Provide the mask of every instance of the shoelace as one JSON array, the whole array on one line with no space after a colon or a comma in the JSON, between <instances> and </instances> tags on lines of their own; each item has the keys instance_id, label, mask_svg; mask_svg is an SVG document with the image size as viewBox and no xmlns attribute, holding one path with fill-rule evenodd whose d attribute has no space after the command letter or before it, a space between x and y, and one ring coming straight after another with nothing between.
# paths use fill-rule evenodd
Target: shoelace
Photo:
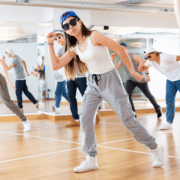
<instances>
[{"instance_id":1,"label":"shoelace","mask_svg":"<svg viewBox=\"0 0 180 180\"><path fill-rule=\"evenodd\" d=\"M96 82L96 83L98 87L98 83L101 79L101 75L99 74L93 74L92 76L92 80Z\"/></svg>"}]
</instances>

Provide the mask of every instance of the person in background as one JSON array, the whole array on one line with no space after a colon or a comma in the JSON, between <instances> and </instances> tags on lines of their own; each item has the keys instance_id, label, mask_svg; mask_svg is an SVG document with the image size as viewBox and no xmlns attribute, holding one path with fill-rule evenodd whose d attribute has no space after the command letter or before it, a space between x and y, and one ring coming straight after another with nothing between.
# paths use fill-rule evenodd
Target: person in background
<instances>
[{"instance_id":1,"label":"person in background","mask_svg":"<svg viewBox=\"0 0 180 180\"><path fill-rule=\"evenodd\" d=\"M56 114L59 114L60 112L60 105L62 97L64 97L69 103L69 99L68 94L66 88L66 81L64 73L64 69L62 67L61 69L54 71L54 77L57 83L55 93L55 106L53 106L53 112L54 110Z\"/></svg>"},{"instance_id":2,"label":"person in background","mask_svg":"<svg viewBox=\"0 0 180 180\"><path fill-rule=\"evenodd\" d=\"M32 70L31 75L32 75L38 78L38 94L39 106L42 107L44 106L43 99L44 96L46 99L46 89L45 74L45 57L41 55L39 54L41 54L39 48L38 50L38 62L34 64L33 68L33 72Z\"/></svg>"},{"instance_id":3,"label":"person in background","mask_svg":"<svg viewBox=\"0 0 180 180\"><path fill-rule=\"evenodd\" d=\"M29 77L29 74L27 69L26 62L19 57L19 56L15 54L11 48L7 48L6 53L8 57L13 59L12 63L8 66L6 64L7 70L11 70L9 69L14 68L16 80L16 94L19 108L20 108L23 113L22 95L22 92L24 92L24 93L31 102L35 105L38 110L39 106L36 100L33 95L29 92L26 82L26 76L24 70L24 68L26 72ZM3 57L3 60L6 65L5 59L4 55Z\"/></svg>"},{"instance_id":4,"label":"person in background","mask_svg":"<svg viewBox=\"0 0 180 180\"><path fill-rule=\"evenodd\" d=\"M73 120L65 126L68 127L80 126L80 124L78 110L76 95L77 89L79 89L79 91L81 94L83 96L87 87L86 73L85 75L85 73L81 74L80 74L78 70L76 68L76 77L73 79L68 79L67 82L67 87L69 99L71 112L73 117ZM62 46L59 50L57 54L57 57L58 59L64 55L65 51L65 38L63 34L61 33L56 33L56 36L55 40L57 43L58 44ZM96 116L96 124L98 124L100 120L100 111L98 108L98 112Z\"/></svg>"},{"instance_id":5,"label":"person in background","mask_svg":"<svg viewBox=\"0 0 180 180\"><path fill-rule=\"evenodd\" d=\"M120 60L116 66L117 70L118 69L121 67L123 67L127 75L127 80L125 84L125 88L129 96L129 98L132 108L132 109L135 113L135 109L134 104L132 99L133 89L134 91L135 87L138 87L149 100L152 104L157 114L157 118L160 118L162 115L162 111L160 106L157 102L153 95L151 93L149 89L148 84L147 82L150 81L149 71L147 69L146 72L139 73L143 75L144 76L142 80L139 82L132 76L128 69L123 62L123 61ZM128 52L128 48L126 43L120 43L120 45L124 47L129 55L134 68L137 73L138 71L138 65L140 61L142 58L136 54ZM117 53L112 53L114 54L111 54L112 61L114 62L114 61L116 54Z\"/></svg>"},{"instance_id":6,"label":"person in background","mask_svg":"<svg viewBox=\"0 0 180 180\"><path fill-rule=\"evenodd\" d=\"M161 52L160 52L155 48L152 46L150 46L145 49L144 54L147 60L148 61L141 59L139 66L139 71L143 71L151 67L153 67L162 74L166 76L167 80L166 81L166 119L167 121L160 126L160 130L163 130L172 129L172 124L174 119L175 113L175 98L177 91L180 91L180 55L174 55Z\"/></svg>"},{"instance_id":7,"label":"person in background","mask_svg":"<svg viewBox=\"0 0 180 180\"><path fill-rule=\"evenodd\" d=\"M16 90L16 89L10 81L9 78L6 65L4 62L3 58L0 53L0 65L1 65L3 70L4 76L0 73L0 98L3 103L15 114L20 118L24 126L24 132L30 131L31 129L31 123L24 115L17 105L12 101L10 96L9 93L8 89L7 84L15 90ZM5 79L4 77L5 75Z\"/></svg>"}]
</instances>

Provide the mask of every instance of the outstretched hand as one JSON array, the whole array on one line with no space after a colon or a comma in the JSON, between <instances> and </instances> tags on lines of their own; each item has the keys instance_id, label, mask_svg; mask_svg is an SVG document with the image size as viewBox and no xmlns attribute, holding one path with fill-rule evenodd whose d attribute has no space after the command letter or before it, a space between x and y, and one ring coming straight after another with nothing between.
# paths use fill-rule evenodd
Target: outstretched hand
<instances>
[{"instance_id":1,"label":"outstretched hand","mask_svg":"<svg viewBox=\"0 0 180 180\"><path fill-rule=\"evenodd\" d=\"M47 42L49 43L53 43L56 37L56 35L53 31L49 33L46 35Z\"/></svg>"},{"instance_id":2,"label":"outstretched hand","mask_svg":"<svg viewBox=\"0 0 180 180\"><path fill-rule=\"evenodd\" d=\"M15 91L16 89L13 84L9 81L10 82L7 82L11 88L12 87Z\"/></svg>"}]
</instances>

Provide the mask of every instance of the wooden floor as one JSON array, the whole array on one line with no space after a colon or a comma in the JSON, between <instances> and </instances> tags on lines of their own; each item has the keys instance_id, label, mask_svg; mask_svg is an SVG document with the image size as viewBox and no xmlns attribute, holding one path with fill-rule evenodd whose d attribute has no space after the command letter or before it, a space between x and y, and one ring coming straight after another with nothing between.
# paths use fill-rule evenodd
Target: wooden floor
<instances>
[{"instance_id":1,"label":"wooden floor","mask_svg":"<svg viewBox=\"0 0 180 180\"><path fill-rule=\"evenodd\" d=\"M148 101L134 101L135 108L138 109L154 109L153 105ZM24 113L26 114L33 113L37 113L38 111L33 103L29 102L24 102L26 103L23 103L24 108ZM44 112L48 112L52 113L52 106L54 105L55 101L53 100L48 100L50 101L46 101L45 106L40 107L39 110L39 111ZM7 115L13 114L11 110L6 107L3 103L0 103L0 118L2 114L3 115L9 114ZM61 102L60 110L60 114L64 115L65 114L69 115L71 114L70 107L69 105L62 105L62 103ZM157 100L158 104L162 107L166 107L166 105L165 100ZM104 108L102 103L101 111L102 110L108 110L112 108L110 107L106 101L105 106ZM180 99L176 99L175 105L176 107L180 107ZM78 109L80 112L81 105L80 106L79 104Z\"/></svg>"},{"instance_id":2,"label":"wooden floor","mask_svg":"<svg viewBox=\"0 0 180 180\"><path fill-rule=\"evenodd\" d=\"M74 173L73 168L79 165L85 158L84 154L81 147L82 143L81 135L79 127L67 128L65 127L66 121L53 122L48 120L32 120L32 131L27 133L23 133L23 127L21 121L7 122L0 122L0 179L3 180L178 180L180 176L180 130L180 113L177 112L173 126L173 130L159 131L158 128L163 121L165 121L165 115L164 113L162 119L157 120L156 114L138 114L138 118L146 127L152 135L156 138L157 142L163 144L165 151L165 162L163 168L152 168L152 156L148 149L141 144L135 141L119 120L117 116L112 116L102 117L100 123L95 126L97 139L98 159L99 170L83 173Z\"/></svg>"}]
</instances>

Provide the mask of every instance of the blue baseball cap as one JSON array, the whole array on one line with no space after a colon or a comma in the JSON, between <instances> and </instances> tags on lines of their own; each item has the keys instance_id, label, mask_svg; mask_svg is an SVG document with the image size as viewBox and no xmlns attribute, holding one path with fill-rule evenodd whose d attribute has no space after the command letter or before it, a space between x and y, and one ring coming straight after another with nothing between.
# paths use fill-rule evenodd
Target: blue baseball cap
<instances>
[{"instance_id":1,"label":"blue baseball cap","mask_svg":"<svg viewBox=\"0 0 180 180\"><path fill-rule=\"evenodd\" d=\"M75 17L79 18L75 12L73 11L67 11L63 13L60 17L60 21L61 27L63 22L63 20L64 22L67 18L72 16ZM66 16L63 15L66 14ZM64 17L63 18L63 16L64 16Z\"/></svg>"},{"instance_id":2,"label":"blue baseball cap","mask_svg":"<svg viewBox=\"0 0 180 180\"><path fill-rule=\"evenodd\" d=\"M127 44L125 43L120 43L121 46L127 47Z\"/></svg>"}]
</instances>

